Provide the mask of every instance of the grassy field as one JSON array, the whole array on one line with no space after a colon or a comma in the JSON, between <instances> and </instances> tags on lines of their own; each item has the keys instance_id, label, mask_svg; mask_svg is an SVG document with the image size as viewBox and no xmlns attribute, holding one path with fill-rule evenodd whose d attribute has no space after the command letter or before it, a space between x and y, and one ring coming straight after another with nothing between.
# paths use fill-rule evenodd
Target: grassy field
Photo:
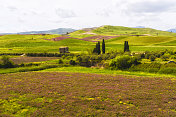
<instances>
[{"instance_id":1,"label":"grassy field","mask_svg":"<svg viewBox=\"0 0 176 117\"><path fill-rule=\"evenodd\" d=\"M106 50L109 51L113 49L113 50L123 50L124 41L128 41L129 42L130 48L131 51L164 50L164 49L176 49L176 33L170 33L171 32L159 31L159 30L149 29L149 28L128 28L128 27L121 27L121 26L103 26L89 31L79 30L69 34L69 38L58 41L54 41L53 38L62 37L62 35L3 35L3 36L0 36L0 53L35 53L35 52L58 52L59 51L59 47L61 47L61 46L68 46L70 51L74 53L83 52L83 51L86 52L88 49L93 49L95 47L95 42L91 42L91 36L93 40L98 40L101 41L102 36L107 36L106 38L110 38L111 39L105 40L107 49ZM90 37L90 41L89 40L84 41L85 38L87 37ZM136 35L148 34L146 36L135 36ZM118 36L113 38L113 36ZM98 39L99 36L101 40ZM97 38L97 39L93 39L93 38Z\"/></svg>"},{"instance_id":2,"label":"grassy field","mask_svg":"<svg viewBox=\"0 0 176 117\"><path fill-rule=\"evenodd\" d=\"M110 36L115 35L143 35L147 34L145 35L156 36L168 36L168 35L172 36L176 36L176 34L174 33L169 32L165 31L162 31L149 28L134 28L119 26L111 26L107 25L105 26L99 27L95 29L89 30L91 31L86 31L82 30L76 31L70 34L71 36L79 38L79 35L86 35L86 32L92 33L100 35L112 35ZM88 35L85 37L89 36L91 35Z\"/></svg>"},{"instance_id":3,"label":"grassy field","mask_svg":"<svg viewBox=\"0 0 176 117\"><path fill-rule=\"evenodd\" d=\"M35 117L40 116L103 116L110 116L114 117L119 116L176 116L176 99L175 95L176 91L175 78L148 77L125 76L105 75L91 74L75 73L53 72L31 72L29 73L20 73L0 75L0 88L3 90L0 90L0 116L31 116Z\"/></svg>"},{"instance_id":4,"label":"grassy field","mask_svg":"<svg viewBox=\"0 0 176 117\"><path fill-rule=\"evenodd\" d=\"M64 46L68 46L70 51L74 53L81 52L87 52L88 49L93 49L97 43L93 42L85 41L77 39L74 39L70 38L58 41L44 40L47 39L51 39L55 37L58 37L58 35L48 35L44 36L36 35L6 35L0 37L0 53L25 53L44 52L59 52L59 47ZM176 38L175 37L167 36L151 37L153 36L143 36L139 37L133 36L123 36L112 39L106 40L106 49L107 51L114 50L122 50L123 52L123 45L124 41L129 41L130 49L132 51L145 51L149 50L150 51L157 50L172 49L172 50L176 49L175 42Z\"/></svg>"},{"instance_id":5,"label":"grassy field","mask_svg":"<svg viewBox=\"0 0 176 117\"><path fill-rule=\"evenodd\" d=\"M58 37L58 35L49 35L44 36L40 35L6 35L0 37L0 53L20 53L37 52L59 52L59 47L63 46L67 46L70 47L70 51L75 52L86 51L88 47L89 48L90 48L94 46L94 43L86 41L84 41L76 39L71 39L71 38L59 41L55 41L45 40L47 39L51 39L55 37Z\"/></svg>"}]
</instances>

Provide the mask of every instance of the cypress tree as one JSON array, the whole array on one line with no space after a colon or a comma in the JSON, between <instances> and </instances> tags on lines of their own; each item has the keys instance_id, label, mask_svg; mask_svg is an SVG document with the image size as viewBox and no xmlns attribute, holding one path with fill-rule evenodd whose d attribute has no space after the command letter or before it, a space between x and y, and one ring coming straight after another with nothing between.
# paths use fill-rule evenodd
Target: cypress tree
<instances>
[{"instance_id":1,"label":"cypress tree","mask_svg":"<svg viewBox=\"0 0 176 117\"><path fill-rule=\"evenodd\" d=\"M129 48L128 41L125 41L124 46L124 52L129 51Z\"/></svg>"},{"instance_id":2,"label":"cypress tree","mask_svg":"<svg viewBox=\"0 0 176 117\"><path fill-rule=\"evenodd\" d=\"M93 53L97 53L97 49L98 45L97 43L96 46L93 51Z\"/></svg>"},{"instance_id":3,"label":"cypress tree","mask_svg":"<svg viewBox=\"0 0 176 117\"><path fill-rule=\"evenodd\" d=\"M124 52L126 52L126 40L124 43Z\"/></svg>"},{"instance_id":4,"label":"cypress tree","mask_svg":"<svg viewBox=\"0 0 176 117\"><path fill-rule=\"evenodd\" d=\"M103 38L102 47L102 53L105 54L105 42Z\"/></svg>"},{"instance_id":5,"label":"cypress tree","mask_svg":"<svg viewBox=\"0 0 176 117\"><path fill-rule=\"evenodd\" d=\"M97 53L100 54L101 53L100 46L100 42L98 40L97 49Z\"/></svg>"},{"instance_id":6,"label":"cypress tree","mask_svg":"<svg viewBox=\"0 0 176 117\"><path fill-rule=\"evenodd\" d=\"M128 40L126 43L128 44L126 45L127 47L126 46L128 52L129 50Z\"/></svg>"}]
</instances>

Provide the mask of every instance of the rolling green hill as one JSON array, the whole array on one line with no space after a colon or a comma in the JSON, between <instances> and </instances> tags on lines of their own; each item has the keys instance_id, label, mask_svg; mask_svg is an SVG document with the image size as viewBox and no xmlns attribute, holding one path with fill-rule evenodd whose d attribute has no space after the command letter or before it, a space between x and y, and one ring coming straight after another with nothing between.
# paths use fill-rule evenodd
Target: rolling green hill
<instances>
[{"instance_id":1,"label":"rolling green hill","mask_svg":"<svg viewBox=\"0 0 176 117\"><path fill-rule=\"evenodd\" d=\"M79 30L69 34L71 35L70 36L75 38L90 37L88 36L99 35L106 35L110 36L119 35L138 35L155 36L176 36L176 33L169 32L165 31L157 30L149 28L134 28L119 26L111 26L107 25L105 26L99 27L95 29L96 28L92 28L92 30L87 30L89 31L83 30Z\"/></svg>"},{"instance_id":2,"label":"rolling green hill","mask_svg":"<svg viewBox=\"0 0 176 117\"><path fill-rule=\"evenodd\" d=\"M17 53L38 52L57 52L59 51L59 47L64 46L68 46L71 53L72 52L88 52L86 51L92 49L95 47L96 43L90 41L101 41L104 37L106 44L106 51L115 50L123 50L123 47L124 41L128 41L130 46L130 50L133 51L144 51L148 50L151 51L167 49L172 49L172 50L176 49L176 34L174 33L162 31L146 28L132 28L117 26L103 26L103 27L88 29L90 30L79 30L69 34L68 36L56 35L4 35L0 36L0 53ZM54 38L58 38L55 41ZM60 37L63 39L58 39ZM155 35L158 34L158 36Z\"/></svg>"},{"instance_id":3,"label":"rolling green hill","mask_svg":"<svg viewBox=\"0 0 176 117\"><path fill-rule=\"evenodd\" d=\"M23 35L3 35L5 36L0 36L0 53L19 53L36 52L59 52L59 47L64 46L68 46L70 49L70 51L75 52L86 51L88 47L89 48L90 48L94 46L94 43L92 42L84 41L76 39L70 38L58 41L48 40L54 38L61 36L59 35Z\"/></svg>"}]
</instances>

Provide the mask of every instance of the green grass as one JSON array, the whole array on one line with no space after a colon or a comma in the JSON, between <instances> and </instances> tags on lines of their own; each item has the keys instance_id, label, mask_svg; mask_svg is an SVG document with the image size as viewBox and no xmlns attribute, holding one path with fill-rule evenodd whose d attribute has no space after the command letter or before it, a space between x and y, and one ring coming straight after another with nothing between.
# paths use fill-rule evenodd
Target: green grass
<instances>
[{"instance_id":1,"label":"green grass","mask_svg":"<svg viewBox=\"0 0 176 117\"><path fill-rule=\"evenodd\" d=\"M85 34L83 34L87 32L82 30L77 30L79 31L76 31L72 33L69 34L70 36L71 37L80 39L93 36L95 35Z\"/></svg>"},{"instance_id":2,"label":"green grass","mask_svg":"<svg viewBox=\"0 0 176 117\"><path fill-rule=\"evenodd\" d=\"M119 35L123 34L130 35L137 35L148 34L153 36L157 36L157 34L160 36L175 36L176 34L174 33L163 31L153 29L147 28L132 28L120 26L112 26L106 25L108 26L105 26L98 28L94 30L92 30L93 33L107 35Z\"/></svg>"},{"instance_id":3,"label":"green grass","mask_svg":"<svg viewBox=\"0 0 176 117\"><path fill-rule=\"evenodd\" d=\"M59 52L59 47L63 46L67 46L71 48L68 50L76 52L79 51L85 51L89 48L93 48L94 44L94 43L86 41L84 41L76 39L67 39L59 41L55 41L43 40L45 39L49 39L54 37L58 37L58 35L41 36L35 35L5 35L0 37L0 52L3 53L15 53L15 52L19 53L36 52Z\"/></svg>"},{"instance_id":4,"label":"green grass","mask_svg":"<svg viewBox=\"0 0 176 117\"><path fill-rule=\"evenodd\" d=\"M163 36L138 36L140 37L134 36L131 36L127 37L118 37L114 39L112 39L114 40L107 43L112 44L124 44L124 41L128 41L130 45L144 45L142 46L157 44L165 42L167 42L171 41L176 40L176 39L175 37Z\"/></svg>"},{"instance_id":5,"label":"green grass","mask_svg":"<svg viewBox=\"0 0 176 117\"><path fill-rule=\"evenodd\" d=\"M176 46L176 38L175 40L167 42L164 42L156 45L167 46Z\"/></svg>"},{"instance_id":6,"label":"green grass","mask_svg":"<svg viewBox=\"0 0 176 117\"><path fill-rule=\"evenodd\" d=\"M63 40L59 41L55 41L45 40L46 39L50 39L61 36L59 35L3 35L5 36L0 36L0 53L29 53L46 52L50 53L55 52L53 53L59 52L59 47L64 46L68 46L71 53L74 53L87 52L88 48L93 50L96 44L95 42L90 42L77 39L70 38ZM160 36L128 36L123 35L119 37L107 40L105 40L106 46L106 50L107 52L113 49L114 50L118 50L123 51L124 41L128 41L130 46L130 50L133 52L142 51L151 51L169 49L173 50L176 49L176 37L174 37L173 33L165 32L161 31L160 33L164 36L158 35ZM139 29L123 27L106 26L102 27L101 27L91 31L95 32L99 30L102 30L100 35L106 35L110 36L113 35L119 31L124 33L126 30L129 31L141 31L141 33L149 34L152 35L152 34L157 32L156 30L150 29ZM87 31L80 30L74 32L70 34L71 37L80 38L88 37L89 36L94 36L92 35L82 34L86 32Z\"/></svg>"},{"instance_id":7,"label":"green grass","mask_svg":"<svg viewBox=\"0 0 176 117\"><path fill-rule=\"evenodd\" d=\"M34 66L27 67L23 67L13 68L9 68L3 69L5 68L0 68L0 74L6 74L11 73L24 72L35 71L39 71L45 69L57 67L59 65L48 65L50 64L46 65Z\"/></svg>"},{"instance_id":8,"label":"green grass","mask_svg":"<svg viewBox=\"0 0 176 117\"><path fill-rule=\"evenodd\" d=\"M118 75L128 75L143 76L148 76L153 77L151 76L156 77L154 76L163 77L176 77L176 76L172 75L161 74L157 74L144 72L133 72L118 70L110 70L106 69L92 68L85 67L75 66L70 66L68 67L61 67L46 69L39 71L40 72L67 72L71 73L69 72L78 73L90 73L103 74Z\"/></svg>"}]
</instances>

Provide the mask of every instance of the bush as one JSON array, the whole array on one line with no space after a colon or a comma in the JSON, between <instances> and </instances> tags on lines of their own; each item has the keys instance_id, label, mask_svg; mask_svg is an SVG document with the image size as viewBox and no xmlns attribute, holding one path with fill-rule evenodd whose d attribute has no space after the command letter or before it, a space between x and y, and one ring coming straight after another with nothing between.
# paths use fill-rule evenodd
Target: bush
<instances>
[{"instance_id":1,"label":"bush","mask_svg":"<svg viewBox=\"0 0 176 117\"><path fill-rule=\"evenodd\" d=\"M15 66L13 62L9 60L9 57L7 56L2 56L2 64L3 68L14 68Z\"/></svg>"},{"instance_id":2,"label":"bush","mask_svg":"<svg viewBox=\"0 0 176 117\"><path fill-rule=\"evenodd\" d=\"M168 63L163 65L162 64L161 68L176 68L176 63Z\"/></svg>"},{"instance_id":3,"label":"bush","mask_svg":"<svg viewBox=\"0 0 176 117\"><path fill-rule=\"evenodd\" d=\"M114 59L110 61L109 65L111 69L121 69L121 70L129 68L133 65L136 65L140 63L138 62L137 58L134 58L127 55L123 55L125 56L119 56Z\"/></svg>"},{"instance_id":4,"label":"bush","mask_svg":"<svg viewBox=\"0 0 176 117\"><path fill-rule=\"evenodd\" d=\"M161 59L163 59L163 61L167 61L170 57L171 56L167 54L163 54L165 55L161 56Z\"/></svg>"},{"instance_id":5,"label":"bush","mask_svg":"<svg viewBox=\"0 0 176 117\"><path fill-rule=\"evenodd\" d=\"M58 63L61 64L63 64L63 60L59 59Z\"/></svg>"},{"instance_id":6,"label":"bush","mask_svg":"<svg viewBox=\"0 0 176 117\"><path fill-rule=\"evenodd\" d=\"M76 65L76 62L74 60L70 60L69 63L71 65Z\"/></svg>"},{"instance_id":7,"label":"bush","mask_svg":"<svg viewBox=\"0 0 176 117\"><path fill-rule=\"evenodd\" d=\"M150 55L149 59L152 61L156 61L155 60L156 57L154 55Z\"/></svg>"},{"instance_id":8,"label":"bush","mask_svg":"<svg viewBox=\"0 0 176 117\"><path fill-rule=\"evenodd\" d=\"M163 74L171 74L176 75L176 68L172 68L170 67L171 68L167 67L169 68L164 68L160 69L158 73Z\"/></svg>"},{"instance_id":9,"label":"bush","mask_svg":"<svg viewBox=\"0 0 176 117\"><path fill-rule=\"evenodd\" d=\"M130 71L139 71L153 73L157 73L159 70L161 66L161 64L159 63L154 63L156 62L152 63L148 63L140 64L135 66L133 65L130 69Z\"/></svg>"}]
</instances>

